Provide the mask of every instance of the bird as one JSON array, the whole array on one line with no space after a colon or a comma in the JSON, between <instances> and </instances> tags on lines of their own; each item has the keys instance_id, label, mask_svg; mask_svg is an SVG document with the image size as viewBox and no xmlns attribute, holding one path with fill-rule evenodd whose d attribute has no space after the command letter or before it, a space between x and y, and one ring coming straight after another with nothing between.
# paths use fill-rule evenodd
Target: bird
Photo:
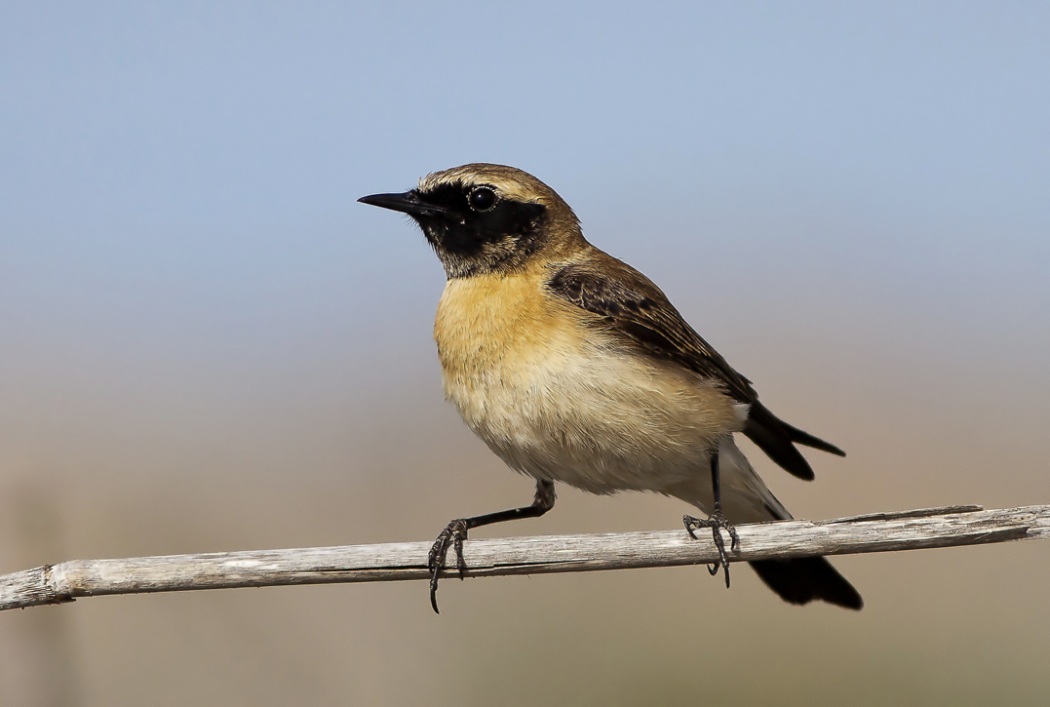
<instances>
[{"instance_id":1,"label":"bird","mask_svg":"<svg viewBox=\"0 0 1050 707\"><path fill-rule=\"evenodd\" d=\"M843 450L779 419L760 400L750 380L738 372L690 326L660 288L638 270L592 245L584 236L579 218L554 189L525 171L505 165L474 163L430 173L409 191L366 195L359 202L406 214L416 222L444 268L446 283L437 308L434 331L445 394L471 431L512 469L536 480L534 499L528 506L454 520L439 534L428 556L431 604L436 613L438 581L451 547L461 579L467 569L462 547L470 529L510 520L543 516L554 507L558 483L600 495L632 490L655 492L687 502L708 517L683 519L688 534L710 527L720 560L708 568L714 575L721 566L729 587L729 562L722 531L731 535L730 552L739 546L735 525L793 518L760 478L733 439L738 432L749 438L775 463L794 476L810 481L815 475L798 445L844 457ZM750 561L751 566L770 589L792 605L818 600L858 610L864 603L856 589L823 557Z\"/></svg>"}]
</instances>

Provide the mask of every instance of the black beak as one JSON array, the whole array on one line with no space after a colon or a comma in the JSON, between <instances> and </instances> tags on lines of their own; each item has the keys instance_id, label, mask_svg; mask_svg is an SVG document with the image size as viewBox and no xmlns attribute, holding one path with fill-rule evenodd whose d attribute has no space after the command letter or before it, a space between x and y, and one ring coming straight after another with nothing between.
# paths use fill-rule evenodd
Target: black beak
<instances>
[{"instance_id":1,"label":"black beak","mask_svg":"<svg viewBox=\"0 0 1050 707\"><path fill-rule=\"evenodd\" d=\"M359 198L359 202L404 213L414 217L418 216L429 217L449 215L449 211L444 207L428 203L420 198L417 190L411 190L403 193L387 193L370 195Z\"/></svg>"}]
</instances>

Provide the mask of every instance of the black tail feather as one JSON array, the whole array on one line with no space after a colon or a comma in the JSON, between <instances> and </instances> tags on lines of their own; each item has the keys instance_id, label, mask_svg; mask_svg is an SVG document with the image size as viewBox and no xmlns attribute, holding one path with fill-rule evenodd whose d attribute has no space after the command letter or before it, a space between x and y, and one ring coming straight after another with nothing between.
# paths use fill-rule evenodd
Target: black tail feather
<instances>
[{"instance_id":1,"label":"black tail feather","mask_svg":"<svg viewBox=\"0 0 1050 707\"><path fill-rule=\"evenodd\" d=\"M793 604L806 604L815 600L822 600L846 608L857 610L863 607L863 600L855 588L823 557L808 557L786 560L769 560L755 561L750 563L763 581L784 600Z\"/></svg>"}]
</instances>

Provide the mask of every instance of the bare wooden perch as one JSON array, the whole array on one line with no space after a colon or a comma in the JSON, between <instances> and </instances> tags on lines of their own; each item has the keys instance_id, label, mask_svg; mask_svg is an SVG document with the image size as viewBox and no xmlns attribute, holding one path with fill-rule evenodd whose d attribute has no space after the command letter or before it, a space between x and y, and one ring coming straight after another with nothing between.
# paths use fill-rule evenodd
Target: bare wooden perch
<instances>
[{"instance_id":1,"label":"bare wooden perch","mask_svg":"<svg viewBox=\"0 0 1050 707\"><path fill-rule=\"evenodd\" d=\"M0 576L0 610L61 603L88 596L262 586L428 579L425 564L430 542L369 545L180 555L138 558L70 561ZM978 506L959 506L867 515L817 522L799 520L739 526L740 550L731 554L732 561L920 549L1050 537L1050 505L984 511ZM469 567L468 576L532 574L712 563L718 556L712 541L690 539L684 530L591 535L547 536L466 541L464 553Z\"/></svg>"}]
</instances>

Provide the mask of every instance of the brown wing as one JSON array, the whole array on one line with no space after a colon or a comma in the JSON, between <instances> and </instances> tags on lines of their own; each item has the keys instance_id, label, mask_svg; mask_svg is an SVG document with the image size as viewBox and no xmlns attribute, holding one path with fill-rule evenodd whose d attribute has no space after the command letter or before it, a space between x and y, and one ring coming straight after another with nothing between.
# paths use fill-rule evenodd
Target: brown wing
<instances>
[{"instance_id":1,"label":"brown wing","mask_svg":"<svg viewBox=\"0 0 1050 707\"><path fill-rule=\"evenodd\" d=\"M595 323L624 337L645 355L674 362L692 371L702 378L716 381L733 400L751 405L744 433L778 464L790 473L804 479L813 479L812 468L793 444L798 443L843 456L842 450L780 420L762 404L749 380L731 367L684 319L659 288L641 273L622 262L595 249L586 261L557 266L550 275L546 286L553 294L599 316Z\"/></svg>"}]
</instances>

